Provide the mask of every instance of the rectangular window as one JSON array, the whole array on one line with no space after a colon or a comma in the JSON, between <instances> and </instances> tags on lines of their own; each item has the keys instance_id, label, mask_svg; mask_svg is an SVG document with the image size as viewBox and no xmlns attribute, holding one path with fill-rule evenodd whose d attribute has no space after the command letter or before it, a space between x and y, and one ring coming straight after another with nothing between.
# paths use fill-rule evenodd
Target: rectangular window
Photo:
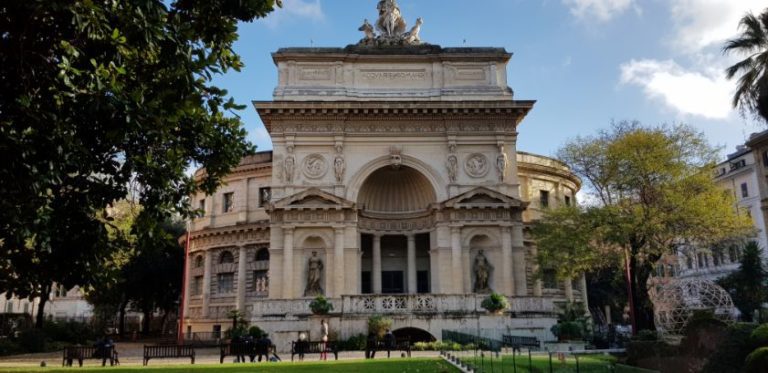
<instances>
[{"instance_id":1,"label":"rectangular window","mask_svg":"<svg viewBox=\"0 0 768 373\"><path fill-rule=\"evenodd\" d=\"M263 207L267 205L271 200L271 188L267 187L263 188L259 188L259 206Z\"/></svg>"},{"instance_id":2,"label":"rectangular window","mask_svg":"<svg viewBox=\"0 0 768 373\"><path fill-rule=\"evenodd\" d=\"M221 273L217 275L218 289L218 294L228 294L234 292L234 273Z\"/></svg>"},{"instance_id":3,"label":"rectangular window","mask_svg":"<svg viewBox=\"0 0 768 373\"><path fill-rule=\"evenodd\" d=\"M203 276L195 276L193 280L191 292L193 296L197 296L202 294L203 286Z\"/></svg>"},{"instance_id":4,"label":"rectangular window","mask_svg":"<svg viewBox=\"0 0 768 373\"><path fill-rule=\"evenodd\" d=\"M361 274L361 293L364 294L371 294L372 292L371 272L369 271L362 271Z\"/></svg>"},{"instance_id":5,"label":"rectangular window","mask_svg":"<svg viewBox=\"0 0 768 373\"><path fill-rule=\"evenodd\" d=\"M565 205L569 207L571 206L571 197L569 196L565 196L564 199L565 201Z\"/></svg>"},{"instance_id":6,"label":"rectangular window","mask_svg":"<svg viewBox=\"0 0 768 373\"><path fill-rule=\"evenodd\" d=\"M556 276L556 271L553 269L544 269L542 275L542 279L543 287L547 289L556 289L558 288Z\"/></svg>"},{"instance_id":7,"label":"rectangular window","mask_svg":"<svg viewBox=\"0 0 768 373\"><path fill-rule=\"evenodd\" d=\"M763 163L764 167L768 167L768 151L764 151L762 154L763 159Z\"/></svg>"},{"instance_id":8,"label":"rectangular window","mask_svg":"<svg viewBox=\"0 0 768 373\"><path fill-rule=\"evenodd\" d=\"M203 216L205 216L206 210L206 200L204 199L200 199L199 202L199 210L201 210Z\"/></svg>"},{"instance_id":9,"label":"rectangular window","mask_svg":"<svg viewBox=\"0 0 768 373\"><path fill-rule=\"evenodd\" d=\"M223 213L226 213L234 211L234 192L229 192L231 193L227 193L223 194Z\"/></svg>"},{"instance_id":10,"label":"rectangular window","mask_svg":"<svg viewBox=\"0 0 768 373\"><path fill-rule=\"evenodd\" d=\"M548 208L549 206L549 191L540 190L540 207L543 208Z\"/></svg>"},{"instance_id":11,"label":"rectangular window","mask_svg":"<svg viewBox=\"0 0 768 373\"><path fill-rule=\"evenodd\" d=\"M747 183L742 183L741 186L741 190L742 198L746 198L749 196Z\"/></svg>"}]
</instances>

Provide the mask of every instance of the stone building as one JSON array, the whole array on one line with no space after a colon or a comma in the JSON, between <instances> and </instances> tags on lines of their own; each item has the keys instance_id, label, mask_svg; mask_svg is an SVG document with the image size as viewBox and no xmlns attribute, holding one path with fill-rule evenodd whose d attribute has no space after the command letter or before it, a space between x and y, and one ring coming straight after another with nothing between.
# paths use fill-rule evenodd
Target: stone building
<instances>
[{"instance_id":1,"label":"stone building","mask_svg":"<svg viewBox=\"0 0 768 373\"><path fill-rule=\"evenodd\" d=\"M420 43L417 30L405 33L376 24L380 33L361 27L367 36L358 44L344 48L285 48L273 53L279 79L272 101L253 102L271 136L274 150L245 158L215 194L192 196L206 216L192 221L184 328L187 332L219 332L232 324L226 314L239 309L251 322L270 332L279 349L286 349L301 331L309 334L311 339L319 339L320 320L312 317L307 304L317 295L327 296L335 309L326 318L338 339L365 333L367 318L379 313L393 317L395 334L441 338L441 330L485 330L495 335L504 331L551 340L550 328L556 321L556 302L586 301L585 280L559 283L547 274L541 279L534 278L536 247L526 236L526 226L549 206L574 203L581 182L562 163L549 158L517 151L518 128L535 101L516 101L507 83L507 64L512 54L497 48L445 48ZM511 306L504 316L487 314L479 305L491 290L509 296Z\"/></svg>"}]
</instances>

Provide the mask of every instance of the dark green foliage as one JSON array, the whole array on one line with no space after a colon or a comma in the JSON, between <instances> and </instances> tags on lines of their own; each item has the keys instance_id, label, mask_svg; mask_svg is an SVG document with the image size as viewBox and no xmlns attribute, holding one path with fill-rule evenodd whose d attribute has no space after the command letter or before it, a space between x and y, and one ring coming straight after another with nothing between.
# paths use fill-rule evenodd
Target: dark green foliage
<instances>
[{"instance_id":1,"label":"dark green foliage","mask_svg":"<svg viewBox=\"0 0 768 373\"><path fill-rule=\"evenodd\" d=\"M768 366L768 347L762 347L755 350L747 356L745 364L745 373L765 373Z\"/></svg>"},{"instance_id":2,"label":"dark green foliage","mask_svg":"<svg viewBox=\"0 0 768 373\"><path fill-rule=\"evenodd\" d=\"M637 335L632 338L632 340L639 341L658 341L659 337L657 332L653 330L642 330L637 333Z\"/></svg>"},{"instance_id":3,"label":"dark green foliage","mask_svg":"<svg viewBox=\"0 0 768 373\"><path fill-rule=\"evenodd\" d=\"M37 329L31 329L20 332L18 339L18 344L24 351L34 353L39 352L43 352L46 350L47 338L46 334L43 330Z\"/></svg>"},{"instance_id":4,"label":"dark green foliage","mask_svg":"<svg viewBox=\"0 0 768 373\"><path fill-rule=\"evenodd\" d=\"M743 114L750 114L768 124L768 65L768 9L756 16L750 12L741 19L739 26L742 33L735 38L727 41L723 49L726 54L733 53L747 57L726 69L726 75L729 80L739 75L738 83L732 102L733 106L741 109Z\"/></svg>"},{"instance_id":5,"label":"dark green foliage","mask_svg":"<svg viewBox=\"0 0 768 373\"><path fill-rule=\"evenodd\" d=\"M680 354L679 349L675 346L670 345L662 341L649 341L633 340L626 344L627 359L627 363L631 365L637 365L639 361L651 358L660 358L673 356L677 356Z\"/></svg>"},{"instance_id":6,"label":"dark green foliage","mask_svg":"<svg viewBox=\"0 0 768 373\"><path fill-rule=\"evenodd\" d=\"M382 338L386 332L386 330L391 328L393 323L393 319L378 315L374 315L369 318L368 323L368 329L369 333L373 333Z\"/></svg>"},{"instance_id":7,"label":"dark green foliage","mask_svg":"<svg viewBox=\"0 0 768 373\"><path fill-rule=\"evenodd\" d=\"M211 84L217 75L242 68L243 64L232 48L237 38L237 23L264 16L273 10L277 0L139 1L98 2L94 1L29 0L4 2L0 9L0 170L0 256L0 288L21 297L42 296L37 327L42 327L44 306L53 281L69 289L77 285L85 287L97 282L104 260L114 250L101 215L109 205L136 190L137 202L144 206L145 221L136 228L143 234L151 236L157 226L176 213L185 218L197 213L186 198L199 188L208 193L215 191L223 176L253 149L234 110L243 109L225 91ZM198 183L187 172L193 165L207 168Z\"/></svg>"},{"instance_id":8,"label":"dark green foliage","mask_svg":"<svg viewBox=\"0 0 768 373\"><path fill-rule=\"evenodd\" d=\"M720 341L717 349L709 358L702 372L705 373L735 373L742 372L744 367L744 363L747 356L754 348L750 336L755 329L757 325L749 323L737 323L727 328L727 337Z\"/></svg>"},{"instance_id":9,"label":"dark green foliage","mask_svg":"<svg viewBox=\"0 0 768 373\"><path fill-rule=\"evenodd\" d=\"M265 333L262 329L257 326L251 326L248 330L247 334L255 339L258 339L262 337Z\"/></svg>"},{"instance_id":10,"label":"dark green foliage","mask_svg":"<svg viewBox=\"0 0 768 373\"><path fill-rule=\"evenodd\" d=\"M756 347L768 347L768 324L763 324L758 327L754 329L750 336L750 340L752 344Z\"/></svg>"},{"instance_id":11,"label":"dark green foliage","mask_svg":"<svg viewBox=\"0 0 768 373\"><path fill-rule=\"evenodd\" d=\"M346 351L361 351L365 349L367 340L367 336L363 334L358 334L360 335L353 336L348 339L340 344L340 349Z\"/></svg>"},{"instance_id":12,"label":"dark green foliage","mask_svg":"<svg viewBox=\"0 0 768 373\"><path fill-rule=\"evenodd\" d=\"M753 312L761 308L762 304L768 300L768 289L766 285L768 281L768 274L765 269L761 259L759 246L754 242L749 242L743 249L739 270L719 280L718 284L728 292L737 308L741 311L741 316L744 321L753 321Z\"/></svg>"},{"instance_id":13,"label":"dark green foliage","mask_svg":"<svg viewBox=\"0 0 768 373\"><path fill-rule=\"evenodd\" d=\"M329 313L329 312L333 310L333 305L323 296L318 296L308 305L313 314L320 315L325 315Z\"/></svg>"},{"instance_id":14,"label":"dark green foliage","mask_svg":"<svg viewBox=\"0 0 768 373\"><path fill-rule=\"evenodd\" d=\"M74 321L67 321L57 322L49 321L44 324L43 330L48 339L59 342L64 342L70 344L80 344L84 345L89 344L99 338L91 326L87 324Z\"/></svg>"},{"instance_id":15,"label":"dark green foliage","mask_svg":"<svg viewBox=\"0 0 768 373\"><path fill-rule=\"evenodd\" d=\"M581 304L573 303L567 303L562 305L558 316L558 323L551 328L552 333L561 341L570 340L583 340L587 335L587 319L584 308Z\"/></svg>"},{"instance_id":16,"label":"dark green foliage","mask_svg":"<svg viewBox=\"0 0 768 373\"><path fill-rule=\"evenodd\" d=\"M21 347L15 342L8 339L0 339L0 356L4 356L16 354L21 352Z\"/></svg>"},{"instance_id":17,"label":"dark green foliage","mask_svg":"<svg viewBox=\"0 0 768 373\"><path fill-rule=\"evenodd\" d=\"M509 303L506 297L500 294L494 292L487 297L481 302L481 306L485 309L490 312L497 312L505 310L509 307Z\"/></svg>"}]
</instances>

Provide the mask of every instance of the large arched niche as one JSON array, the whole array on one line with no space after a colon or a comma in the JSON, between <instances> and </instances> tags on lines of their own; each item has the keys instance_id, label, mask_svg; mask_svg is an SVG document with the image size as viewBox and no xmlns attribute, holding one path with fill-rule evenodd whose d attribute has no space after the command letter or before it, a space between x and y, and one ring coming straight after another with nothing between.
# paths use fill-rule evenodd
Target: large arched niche
<instances>
[{"instance_id":1,"label":"large arched niche","mask_svg":"<svg viewBox=\"0 0 768 373\"><path fill-rule=\"evenodd\" d=\"M420 212L428 210L429 206L437 201L436 194L431 182L422 173L411 167L403 166L396 168L386 166L378 169L368 176L360 188L357 198L357 206L364 211L393 214Z\"/></svg>"},{"instance_id":2,"label":"large arched niche","mask_svg":"<svg viewBox=\"0 0 768 373\"><path fill-rule=\"evenodd\" d=\"M401 169L407 167L416 171L422 175L429 182L436 197L436 201L445 201L448 197L446 183L438 171L431 166L416 158L407 155L403 155ZM363 184L366 183L371 175L383 168L391 168L391 158L388 156L384 156L375 159L369 162L359 169L350 179L346 193L348 201L358 201Z\"/></svg>"}]
</instances>

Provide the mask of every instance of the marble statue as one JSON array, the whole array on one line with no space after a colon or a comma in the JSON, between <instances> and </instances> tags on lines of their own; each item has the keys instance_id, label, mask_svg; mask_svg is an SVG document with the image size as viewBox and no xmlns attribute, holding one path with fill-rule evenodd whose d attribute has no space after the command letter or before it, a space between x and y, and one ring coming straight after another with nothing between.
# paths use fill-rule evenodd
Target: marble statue
<instances>
[{"instance_id":1,"label":"marble statue","mask_svg":"<svg viewBox=\"0 0 768 373\"><path fill-rule=\"evenodd\" d=\"M484 250L480 250L477 255L475 259L474 266L475 278L474 291L477 293L487 293L491 291L489 284L490 273L493 268L488 260L484 254Z\"/></svg>"},{"instance_id":2,"label":"marble statue","mask_svg":"<svg viewBox=\"0 0 768 373\"><path fill-rule=\"evenodd\" d=\"M293 156L289 156L285 159L284 164L284 176L286 183L292 183L293 181L295 169L295 159Z\"/></svg>"},{"instance_id":3,"label":"marble statue","mask_svg":"<svg viewBox=\"0 0 768 373\"><path fill-rule=\"evenodd\" d=\"M508 159L505 153L501 152L497 157L496 162L496 167L498 174L500 183L501 182L503 182L505 177L505 173L508 163Z\"/></svg>"},{"instance_id":4,"label":"marble statue","mask_svg":"<svg viewBox=\"0 0 768 373\"><path fill-rule=\"evenodd\" d=\"M404 36L404 43L411 45L416 45L421 43L419 35L420 29L423 24L423 20L420 16L419 18L417 18L415 26L408 32Z\"/></svg>"},{"instance_id":5,"label":"marble statue","mask_svg":"<svg viewBox=\"0 0 768 373\"><path fill-rule=\"evenodd\" d=\"M317 256L317 252L313 251L308 263L307 276L307 282L304 295L310 297L322 295L324 292L321 285L321 279L324 266L322 260Z\"/></svg>"},{"instance_id":6,"label":"marble statue","mask_svg":"<svg viewBox=\"0 0 768 373\"><path fill-rule=\"evenodd\" d=\"M452 154L448 156L448 158L446 166L448 171L449 179L451 183L455 183L457 179L458 171L458 160L456 156Z\"/></svg>"},{"instance_id":7,"label":"marble statue","mask_svg":"<svg viewBox=\"0 0 768 373\"><path fill-rule=\"evenodd\" d=\"M406 29L406 24L401 15L400 9L395 0L381 0L377 6L379 13L379 17L376 24L376 27L384 38L396 38L402 35Z\"/></svg>"},{"instance_id":8,"label":"marble statue","mask_svg":"<svg viewBox=\"0 0 768 373\"><path fill-rule=\"evenodd\" d=\"M346 168L344 157L339 155L335 157L334 164L334 171L336 180L338 183L342 183L344 176Z\"/></svg>"},{"instance_id":9,"label":"marble statue","mask_svg":"<svg viewBox=\"0 0 768 373\"><path fill-rule=\"evenodd\" d=\"M365 36L360 42L361 45L369 45L374 43L376 38L376 34L373 27L366 18L363 24L358 30L364 32Z\"/></svg>"}]
</instances>

